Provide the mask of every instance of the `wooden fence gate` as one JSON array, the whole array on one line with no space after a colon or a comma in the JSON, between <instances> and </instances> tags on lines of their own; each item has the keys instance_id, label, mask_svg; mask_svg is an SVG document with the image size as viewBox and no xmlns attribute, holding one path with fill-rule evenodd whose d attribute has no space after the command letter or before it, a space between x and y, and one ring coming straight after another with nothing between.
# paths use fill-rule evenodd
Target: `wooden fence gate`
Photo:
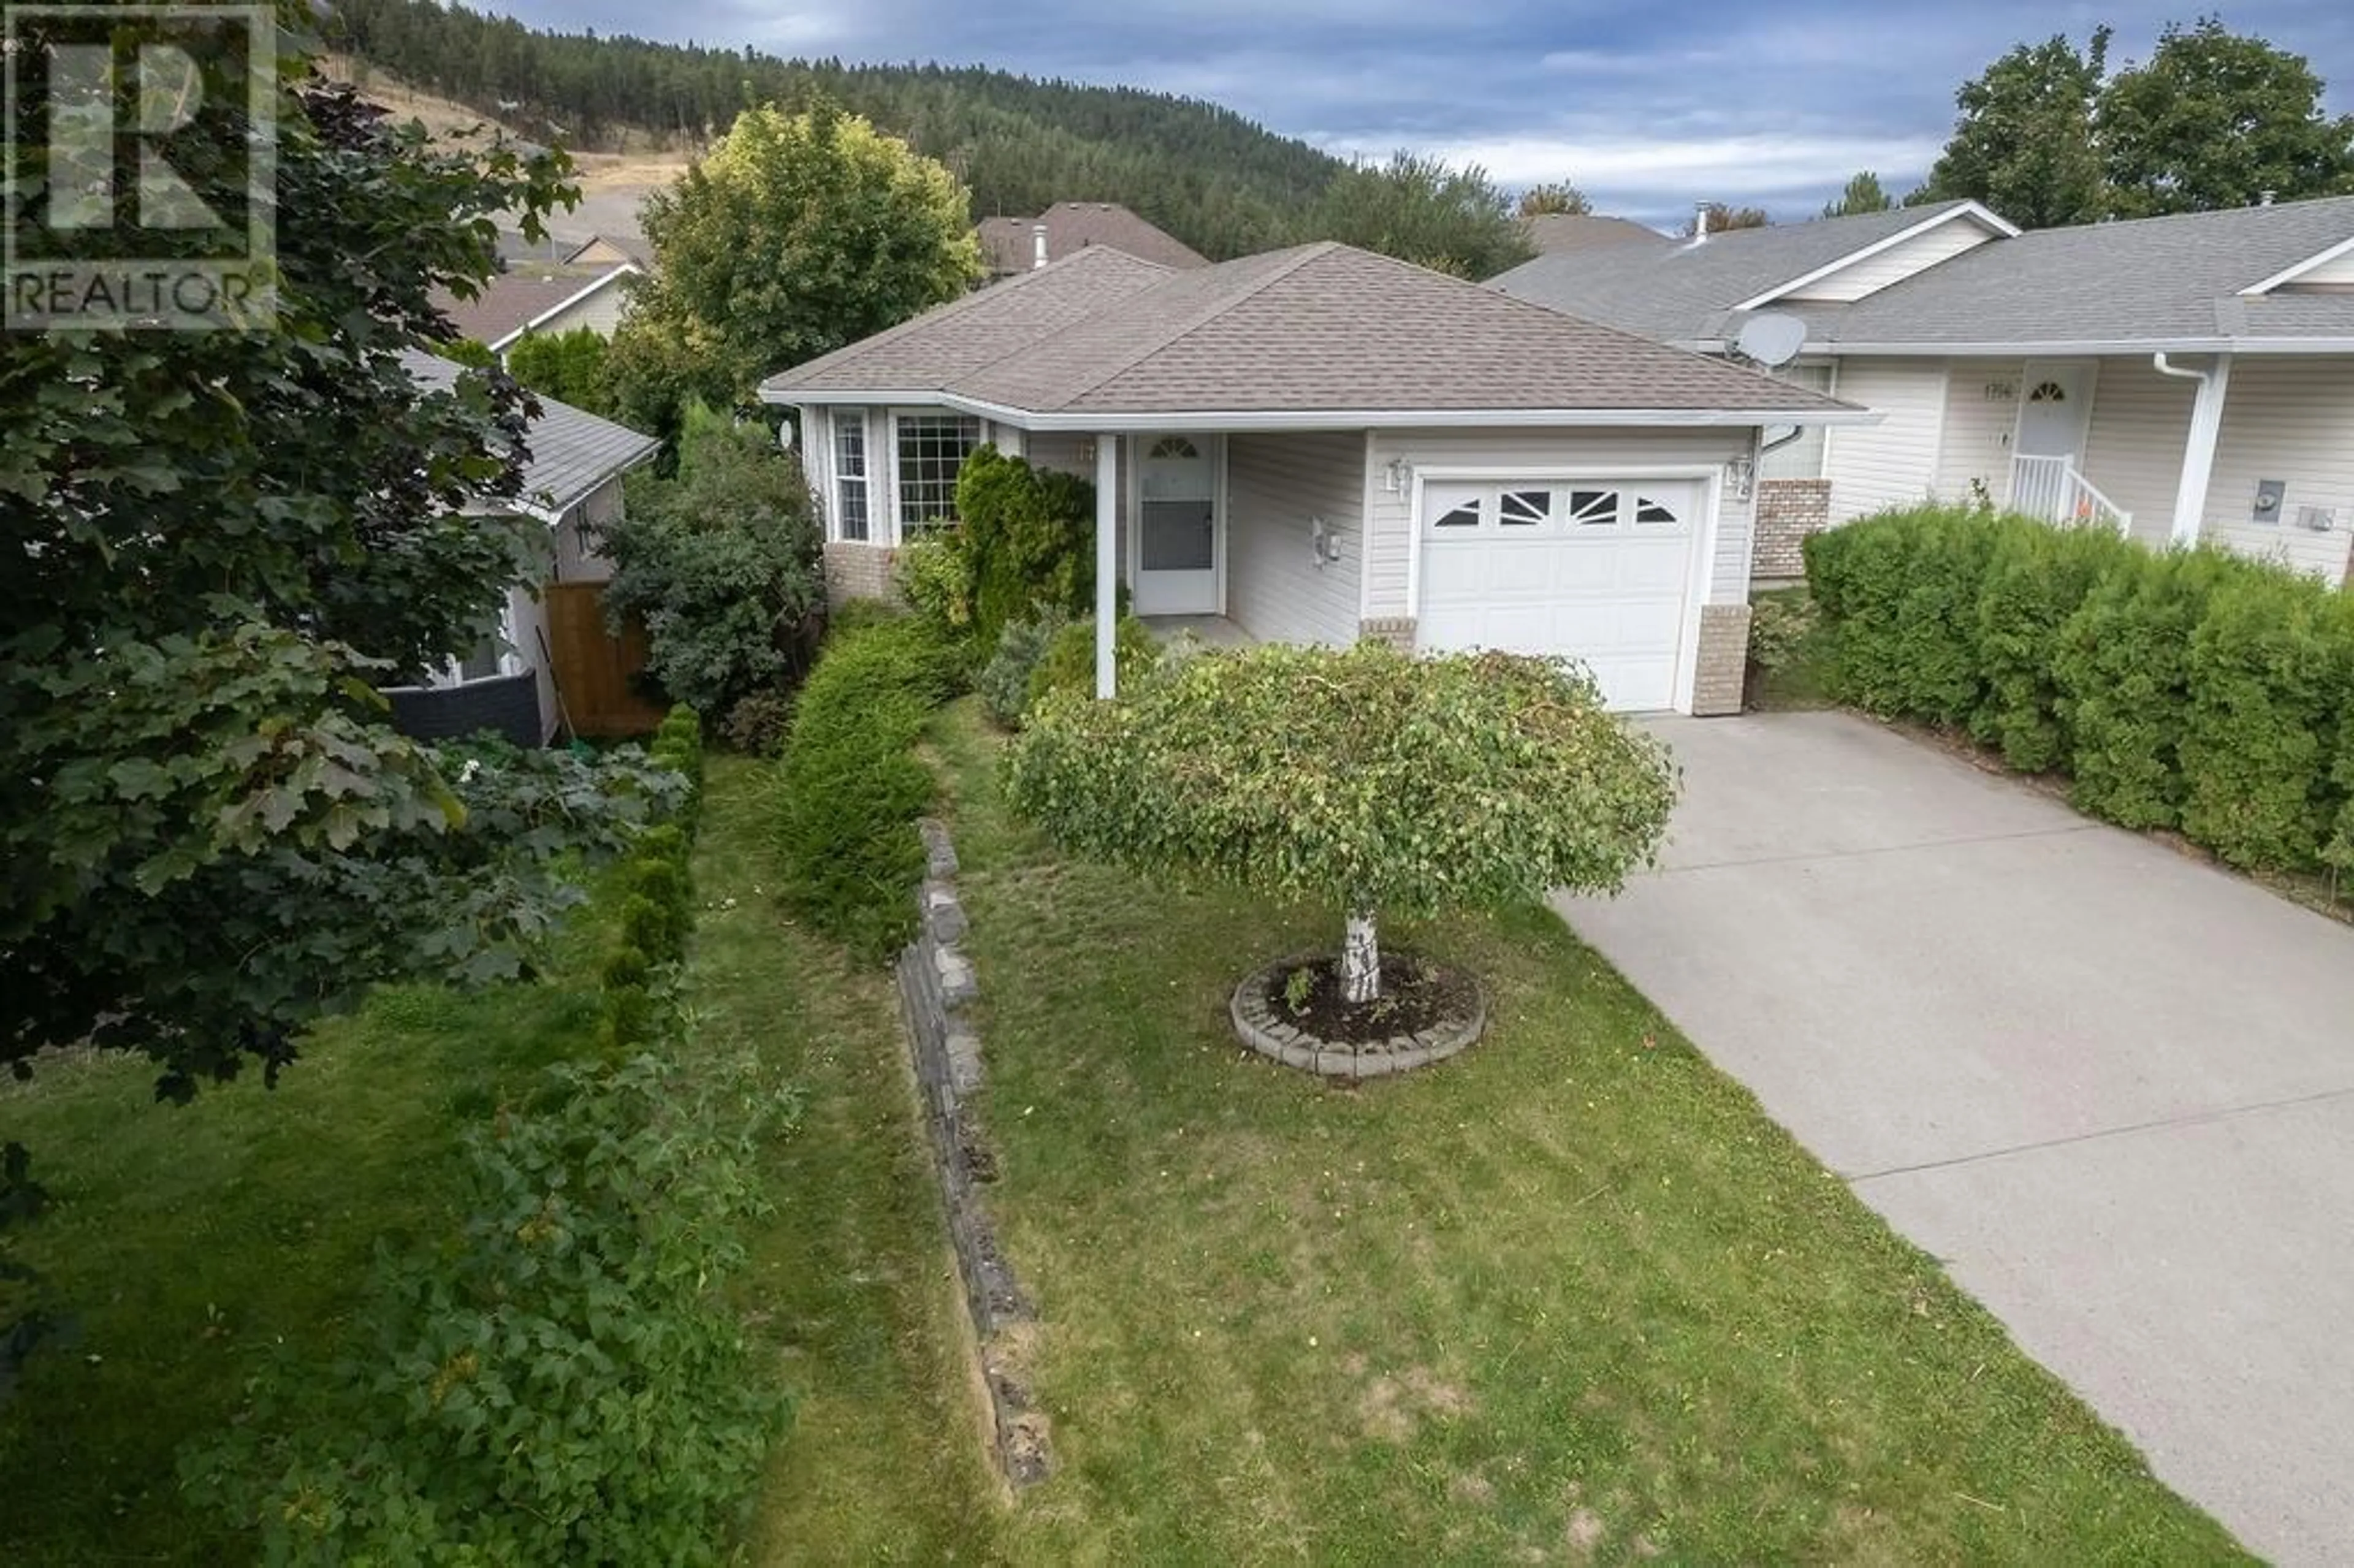
<instances>
[{"instance_id":1,"label":"wooden fence gate","mask_svg":"<svg viewBox=\"0 0 2354 1568\"><path fill-rule=\"evenodd\" d=\"M635 678L645 667L648 641L642 627L633 623L618 637L607 631L599 583L556 583L542 588L549 640L548 658L562 712L575 735L594 737L629 737L652 732L663 717L662 710L639 694Z\"/></svg>"}]
</instances>

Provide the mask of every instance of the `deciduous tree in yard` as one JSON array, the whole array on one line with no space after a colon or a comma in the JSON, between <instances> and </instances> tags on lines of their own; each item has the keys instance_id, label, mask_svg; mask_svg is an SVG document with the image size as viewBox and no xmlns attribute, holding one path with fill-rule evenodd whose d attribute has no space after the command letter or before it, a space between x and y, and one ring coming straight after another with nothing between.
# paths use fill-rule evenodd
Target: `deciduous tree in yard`
<instances>
[{"instance_id":1,"label":"deciduous tree in yard","mask_svg":"<svg viewBox=\"0 0 2354 1568\"><path fill-rule=\"evenodd\" d=\"M1355 164L1334 178L1310 214L1302 232L1308 237L1337 240L1458 276L1484 280L1527 260L1533 254L1513 202L1478 167L1454 169L1439 160L1400 152L1386 164Z\"/></svg>"},{"instance_id":2,"label":"deciduous tree in yard","mask_svg":"<svg viewBox=\"0 0 2354 1568\"><path fill-rule=\"evenodd\" d=\"M1847 182L1840 197L1825 206L1822 216L1828 217L1861 215L1889 210L1898 205L1886 191L1875 171L1860 171Z\"/></svg>"},{"instance_id":3,"label":"deciduous tree in yard","mask_svg":"<svg viewBox=\"0 0 2354 1568\"><path fill-rule=\"evenodd\" d=\"M1560 888L1606 894L1656 853L1676 791L1665 748L1606 712L1590 678L1553 661L1490 652L1417 659L1371 641L1346 651L1275 646L1194 656L1119 701L1099 702L1067 694L1042 703L1007 754L1011 800L1069 848L1148 871L1214 876L1277 896L1322 899L1347 916L1341 966L1346 1000L1367 1004L1383 995L1378 917L1507 906Z\"/></svg>"},{"instance_id":4,"label":"deciduous tree in yard","mask_svg":"<svg viewBox=\"0 0 2354 1568\"><path fill-rule=\"evenodd\" d=\"M1587 215L1593 212L1592 201L1577 187L1567 180L1537 184L1524 190L1518 204L1518 215L1523 217L1555 215Z\"/></svg>"},{"instance_id":5,"label":"deciduous tree in yard","mask_svg":"<svg viewBox=\"0 0 2354 1568\"><path fill-rule=\"evenodd\" d=\"M2101 159L2093 139L2092 112L2104 79L2110 29L2101 26L2082 51L2064 35L2015 47L1956 92L1959 116L1952 135L1914 201L1973 197L2018 225L2031 228L2094 221L2107 212Z\"/></svg>"},{"instance_id":6,"label":"deciduous tree in yard","mask_svg":"<svg viewBox=\"0 0 2354 1568\"><path fill-rule=\"evenodd\" d=\"M675 185L649 196L642 216L659 266L638 290L613 342L613 368L625 416L645 427L673 433L688 397L723 409L748 403L758 379L874 334L964 292L981 273L967 192L948 169L859 118L824 103L795 114L770 105L748 110Z\"/></svg>"},{"instance_id":7,"label":"deciduous tree in yard","mask_svg":"<svg viewBox=\"0 0 2354 1568\"><path fill-rule=\"evenodd\" d=\"M2100 94L2095 119L2096 139L2105 161L2115 217L2137 217L2253 205L2269 192L2281 201L2354 191L2354 115L2330 117L2323 111L2323 84L2304 58L2274 47L2260 37L2232 35L2212 16L2190 27L2168 26L2148 62L2128 67L2112 78Z\"/></svg>"},{"instance_id":8,"label":"deciduous tree in yard","mask_svg":"<svg viewBox=\"0 0 2354 1568\"><path fill-rule=\"evenodd\" d=\"M494 214L543 212L562 188L554 157L449 152L289 59L258 86L274 97L278 131L280 319L276 331L0 333L0 556L10 564L0 615L0 853L9 885L0 913L0 1060L80 1040L147 1050L165 1065L160 1090L177 1098L258 1057L275 1070L309 1019L390 975L514 973L523 958L509 943L545 924L546 886L497 851L546 846L533 834L594 804L577 799L501 836L427 752L395 733L372 687L463 651L480 639L516 575L518 541L461 506L518 491L527 403L504 376L466 377L454 392L421 396L398 352L448 337L432 290L473 291L493 270ZM243 196L233 159L197 159L194 143L243 145L242 121L194 127L175 166L203 171L199 196Z\"/></svg>"}]
</instances>

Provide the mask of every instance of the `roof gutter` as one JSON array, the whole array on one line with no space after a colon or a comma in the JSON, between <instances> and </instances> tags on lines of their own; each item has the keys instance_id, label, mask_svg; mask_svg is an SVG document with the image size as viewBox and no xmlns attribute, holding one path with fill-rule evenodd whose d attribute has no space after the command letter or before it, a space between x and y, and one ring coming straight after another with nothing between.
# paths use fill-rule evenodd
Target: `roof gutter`
<instances>
[{"instance_id":1,"label":"roof gutter","mask_svg":"<svg viewBox=\"0 0 2354 1568\"><path fill-rule=\"evenodd\" d=\"M1474 428L1844 426L1880 424L1881 413L1858 408L1713 409L1668 408L1500 408L1251 410L1034 411L937 390L887 392L781 389L763 387L758 396L770 406L945 407L1033 432L1233 432L1384 429Z\"/></svg>"},{"instance_id":2,"label":"roof gutter","mask_svg":"<svg viewBox=\"0 0 2354 1568\"><path fill-rule=\"evenodd\" d=\"M2140 356L2156 354L2354 355L2354 336L2300 338L2218 337L2162 340L2115 340L1887 343L1860 343L1831 339L1810 339L1802 357L1999 357L2084 355ZM1721 341L1712 351L1723 353Z\"/></svg>"}]
</instances>

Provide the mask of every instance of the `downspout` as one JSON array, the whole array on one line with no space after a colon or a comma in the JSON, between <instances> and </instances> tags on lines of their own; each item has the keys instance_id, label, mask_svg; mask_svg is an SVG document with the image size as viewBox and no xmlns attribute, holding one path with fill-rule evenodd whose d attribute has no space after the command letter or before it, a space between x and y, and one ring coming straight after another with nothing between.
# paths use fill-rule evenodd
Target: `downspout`
<instances>
[{"instance_id":1,"label":"downspout","mask_svg":"<svg viewBox=\"0 0 2354 1568\"><path fill-rule=\"evenodd\" d=\"M2231 354L2217 354L2212 366L2205 371L2172 366L2165 350L2152 355L2152 368L2161 376L2193 381L2197 387L2169 534L2169 543L2179 546L2194 545L2200 537L2232 366Z\"/></svg>"}]
</instances>

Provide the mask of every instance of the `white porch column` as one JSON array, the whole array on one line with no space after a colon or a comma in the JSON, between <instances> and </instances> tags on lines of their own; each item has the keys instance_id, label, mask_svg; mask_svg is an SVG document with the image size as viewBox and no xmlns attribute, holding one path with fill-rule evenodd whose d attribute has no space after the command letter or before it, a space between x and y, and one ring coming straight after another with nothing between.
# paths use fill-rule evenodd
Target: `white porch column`
<instances>
[{"instance_id":1,"label":"white porch column","mask_svg":"<svg viewBox=\"0 0 2354 1568\"><path fill-rule=\"evenodd\" d=\"M1099 433L1095 438L1097 508L1096 525L1096 696L1101 701L1116 695L1116 654L1118 582L1117 525L1119 492L1118 448L1120 438L1115 433Z\"/></svg>"},{"instance_id":2,"label":"white porch column","mask_svg":"<svg viewBox=\"0 0 2354 1568\"><path fill-rule=\"evenodd\" d=\"M2200 535L2213 462L2228 390L2232 357L2229 353L2216 355L2211 367L2203 372L2179 368L2169 364L2165 354L2154 355L2153 366L2162 374L2198 380L2198 384L2170 527L2170 543L2184 546L2195 544Z\"/></svg>"}]
</instances>

